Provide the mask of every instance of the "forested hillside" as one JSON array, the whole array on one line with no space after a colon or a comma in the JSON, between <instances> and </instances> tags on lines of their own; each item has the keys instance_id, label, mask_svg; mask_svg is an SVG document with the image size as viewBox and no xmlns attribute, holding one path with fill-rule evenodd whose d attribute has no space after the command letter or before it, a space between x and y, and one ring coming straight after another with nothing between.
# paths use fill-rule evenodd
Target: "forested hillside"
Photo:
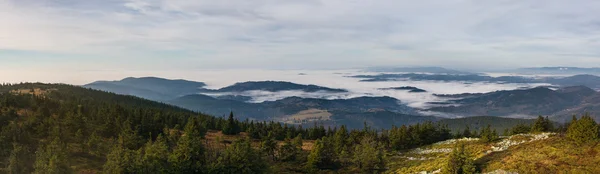
<instances>
[{"instance_id":1,"label":"forested hillside","mask_svg":"<svg viewBox=\"0 0 600 174\"><path fill-rule=\"evenodd\" d=\"M395 126L388 130L376 130L366 125L361 130L342 127L328 127L318 124L305 128L273 122L238 121L232 112L227 119L209 116L172 106L130 96L126 96L61 84L6 84L0 86L0 173L210 173L412 173L421 171L448 173L471 173L503 170L527 173L539 170L554 171L592 172L599 171L595 166L599 128L596 122L589 116L575 118L567 125L555 125L548 119L541 116L531 124L522 123L503 133L512 137L499 137L500 133L489 125L476 130L466 129L453 135L445 124L425 122L408 126ZM539 143L532 150L526 146L529 141L543 141L550 144ZM449 140L450 138L466 138L475 144L460 145L462 140ZM548 163L519 167L536 161L544 160ZM532 151L539 151L546 156L532 155ZM579 146L586 148L581 150L574 148Z\"/></svg>"},{"instance_id":2,"label":"forested hillside","mask_svg":"<svg viewBox=\"0 0 600 174\"><path fill-rule=\"evenodd\" d=\"M146 173L150 172L171 173L296 173L327 171L381 172L385 170L385 152L392 149L404 149L432 143L450 138L449 131L442 126L430 122L402 128L383 133L368 127L362 130L349 130L344 127L337 129L316 125L307 129L271 122L236 121L232 113L228 119L216 118L176 107L130 96L119 95L62 84L17 84L0 86L0 147L0 171L8 173L99 173Z\"/></svg>"}]
</instances>

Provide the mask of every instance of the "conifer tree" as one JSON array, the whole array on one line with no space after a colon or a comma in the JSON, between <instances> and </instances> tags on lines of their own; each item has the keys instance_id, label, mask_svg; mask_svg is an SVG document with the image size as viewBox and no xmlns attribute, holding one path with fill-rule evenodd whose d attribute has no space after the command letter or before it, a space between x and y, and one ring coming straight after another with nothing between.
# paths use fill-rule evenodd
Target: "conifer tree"
<instances>
[{"instance_id":1,"label":"conifer tree","mask_svg":"<svg viewBox=\"0 0 600 174\"><path fill-rule=\"evenodd\" d=\"M308 157L307 168L308 170L329 169L333 169L337 168L337 156L334 148L330 138L328 137L323 137L315 142L314 146L310 153Z\"/></svg>"},{"instance_id":2,"label":"conifer tree","mask_svg":"<svg viewBox=\"0 0 600 174\"><path fill-rule=\"evenodd\" d=\"M226 149L221 157L219 157L217 161L214 165L209 173L265 173L267 170L267 164L255 150L251 147L250 140L245 139L237 140Z\"/></svg>"},{"instance_id":3,"label":"conifer tree","mask_svg":"<svg viewBox=\"0 0 600 174\"><path fill-rule=\"evenodd\" d=\"M239 126L234 118L233 112L230 112L230 114L227 120L225 125L224 125L222 130L223 134L230 135L236 135L240 133L240 131L241 131Z\"/></svg>"},{"instance_id":4,"label":"conifer tree","mask_svg":"<svg viewBox=\"0 0 600 174\"><path fill-rule=\"evenodd\" d=\"M448 158L448 160L442 171L443 173L452 174L473 174L477 171L476 170L474 163L469 154L466 152L464 144L461 143L456 145L456 146L453 150Z\"/></svg>"},{"instance_id":5,"label":"conifer tree","mask_svg":"<svg viewBox=\"0 0 600 174\"><path fill-rule=\"evenodd\" d=\"M277 150L277 143L274 139L272 133L269 133L269 135L263 139L262 143L261 141L260 151L270 157L273 160L277 160L275 159L276 155L275 153Z\"/></svg>"},{"instance_id":6,"label":"conifer tree","mask_svg":"<svg viewBox=\"0 0 600 174\"><path fill-rule=\"evenodd\" d=\"M355 146L353 153L354 153L353 160L355 165L364 173L374 173L375 171L384 170L385 166L384 154L383 149L379 143L372 139L372 137L364 137L361 143Z\"/></svg>"},{"instance_id":7,"label":"conifer tree","mask_svg":"<svg viewBox=\"0 0 600 174\"><path fill-rule=\"evenodd\" d=\"M155 173L153 172L162 173L167 173L170 169L168 162L169 149L166 141L161 134L156 139L153 143L150 139L143 148L143 155L140 161L141 164L139 173Z\"/></svg>"},{"instance_id":8,"label":"conifer tree","mask_svg":"<svg viewBox=\"0 0 600 174\"><path fill-rule=\"evenodd\" d=\"M34 172L32 173L39 174L57 174L72 173L69 163L68 157L68 153L66 149L66 145L60 141L58 137L55 137L53 141L46 145L41 146L36 152L36 159L34 165Z\"/></svg>"},{"instance_id":9,"label":"conifer tree","mask_svg":"<svg viewBox=\"0 0 600 174\"><path fill-rule=\"evenodd\" d=\"M583 144L587 143L596 142L599 138L599 129L598 125L591 116L587 115L582 116L579 120L574 119L570 124L567 130L567 134L566 137L579 144Z\"/></svg>"},{"instance_id":10,"label":"conifer tree","mask_svg":"<svg viewBox=\"0 0 600 174\"><path fill-rule=\"evenodd\" d=\"M9 157L8 173L11 174L31 173L32 171L32 167L31 163L33 159L32 153L30 153L27 147L16 143L13 143L13 149Z\"/></svg>"},{"instance_id":11,"label":"conifer tree","mask_svg":"<svg viewBox=\"0 0 600 174\"><path fill-rule=\"evenodd\" d=\"M184 129L184 134L179 139L175 148L169 157L168 161L172 164L173 172L178 173L202 173L204 169L205 157L204 158L205 149L202 143L202 139L204 135L204 130L192 116L188 121Z\"/></svg>"}]
</instances>

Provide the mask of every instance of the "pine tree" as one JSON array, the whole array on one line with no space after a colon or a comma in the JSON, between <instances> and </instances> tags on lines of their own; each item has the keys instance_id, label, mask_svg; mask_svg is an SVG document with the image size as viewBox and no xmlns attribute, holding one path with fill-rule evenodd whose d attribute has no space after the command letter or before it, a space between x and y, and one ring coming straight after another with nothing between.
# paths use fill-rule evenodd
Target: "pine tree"
<instances>
[{"instance_id":1,"label":"pine tree","mask_svg":"<svg viewBox=\"0 0 600 174\"><path fill-rule=\"evenodd\" d=\"M334 148L330 138L324 137L315 142L314 146L310 153L308 157L307 169L312 171L319 169L333 169L337 168L337 155Z\"/></svg>"},{"instance_id":2,"label":"pine tree","mask_svg":"<svg viewBox=\"0 0 600 174\"><path fill-rule=\"evenodd\" d=\"M16 143L13 143L13 149L9 157L8 173L11 174L31 173L32 169L32 167L31 163L33 160L32 154L29 152L28 148L23 146Z\"/></svg>"},{"instance_id":3,"label":"pine tree","mask_svg":"<svg viewBox=\"0 0 600 174\"><path fill-rule=\"evenodd\" d=\"M496 130L491 131L491 126L489 125L487 125L487 127L482 129L481 132L481 141L487 143L495 141L499 138L498 137Z\"/></svg>"},{"instance_id":4,"label":"pine tree","mask_svg":"<svg viewBox=\"0 0 600 174\"><path fill-rule=\"evenodd\" d=\"M263 139L262 143L261 141L260 151L270 157L273 160L277 160L275 159L276 155L275 153L277 150L277 143L274 139L272 133L269 133L269 135Z\"/></svg>"},{"instance_id":5,"label":"pine tree","mask_svg":"<svg viewBox=\"0 0 600 174\"><path fill-rule=\"evenodd\" d=\"M552 131L553 127L552 123L547 117L545 118L541 116L538 116L538 117L531 127L531 132L534 133L545 132Z\"/></svg>"},{"instance_id":6,"label":"pine tree","mask_svg":"<svg viewBox=\"0 0 600 174\"><path fill-rule=\"evenodd\" d=\"M265 173L267 169L267 164L255 150L251 147L250 140L245 139L241 139L236 141L224 151L223 155L219 157L217 161L214 165L209 173Z\"/></svg>"},{"instance_id":7,"label":"pine tree","mask_svg":"<svg viewBox=\"0 0 600 174\"><path fill-rule=\"evenodd\" d=\"M340 154L341 153L344 151L347 151L346 146L347 148L348 142L347 143L349 136L347 131L345 125L342 125L339 130L336 131L334 137L334 144L336 153Z\"/></svg>"},{"instance_id":8,"label":"pine tree","mask_svg":"<svg viewBox=\"0 0 600 174\"><path fill-rule=\"evenodd\" d=\"M120 144L116 144L108 154L106 163L103 166L103 173L133 173L137 172L138 168L136 163L138 159L134 151L128 149L124 147Z\"/></svg>"},{"instance_id":9,"label":"pine tree","mask_svg":"<svg viewBox=\"0 0 600 174\"><path fill-rule=\"evenodd\" d=\"M162 173L167 173L170 169L168 162L169 149L165 139L160 134L153 143L150 139L143 148L143 155L140 161L141 164L140 169L141 169L140 173L155 173L153 172Z\"/></svg>"},{"instance_id":10,"label":"pine tree","mask_svg":"<svg viewBox=\"0 0 600 174\"><path fill-rule=\"evenodd\" d=\"M36 152L36 159L34 165L34 172L32 173L39 174L56 174L73 173L70 167L68 157L68 153L64 143L60 141L57 136L53 141L46 145L41 146Z\"/></svg>"},{"instance_id":11,"label":"pine tree","mask_svg":"<svg viewBox=\"0 0 600 174\"><path fill-rule=\"evenodd\" d=\"M470 130L470 127L467 125L464 130L462 135L463 137L467 137L468 138L473 136L473 135Z\"/></svg>"},{"instance_id":12,"label":"pine tree","mask_svg":"<svg viewBox=\"0 0 600 174\"><path fill-rule=\"evenodd\" d=\"M222 130L223 134L230 135L236 135L240 133L240 128L235 119L234 120L233 112L230 112L230 114L225 125L224 125Z\"/></svg>"},{"instance_id":13,"label":"pine tree","mask_svg":"<svg viewBox=\"0 0 600 174\"><path fill-rule=\"evenodd\" d=\"M385 165L384 154L383 149L379 143L370 137L364 137L360 144L355 146L353 153L354 153L353 160L355 165L364 173L372 173L375 171L384 170Z\"/></svg>"},{"instance_id":14,"label":"pine tree","mask_svg":"<svg viewBox=\"0 0 600 174\"><path fill-rule=\"evenodd\" d=\"M443 173L452 174L473 174L477 171L476 170L474 163L469 154L466 152L464 144L461 143L456 145L456 146L451 153L448 159L448 161L444 167L442 171Z\"/></svg>"},{"instance_id":15,"label":"pine tree","mask_svg":"<svg viewBox=\"0 0 600 174\"><path fill-rule=\"evenodd\" d=\"M205 149L202 143L202 139L204 135L204 129L200 127L195 119L192 116L188 121L184 129L184 134L179 139L175 148L169 157L168 161L172 164L173 168L173 172L178 173L202 173L204 169L205 158L204 157Z\"/></svg>"},{"instance_id":16,"label":"pine tree","mask_svg":"<svg viewBox=\"0 0 600 174\"><path fill-rule=\"evenodd\" d=\"M287 162L288 161L293 161L297 160L297 159L300 154L299 154L302 149L300 148L296 145L289 139L287 139L284 143L279 149L278 153L278 160L281 161Z\"/></svg>"},{"instance_id":17,"label":"pine tree","mask_svg":"<svg viewBox=\"0 0 600 174\"><path fill-rule=\"evenodd\" d=\"M598 125L591 116L587 115L582 116L579 120L574 119L574 121L570 123L569 127L568 128L566 137L579 144L583 144L587 143L596 142L599 138L599 129Z\"/></svg>"}]
</instances>

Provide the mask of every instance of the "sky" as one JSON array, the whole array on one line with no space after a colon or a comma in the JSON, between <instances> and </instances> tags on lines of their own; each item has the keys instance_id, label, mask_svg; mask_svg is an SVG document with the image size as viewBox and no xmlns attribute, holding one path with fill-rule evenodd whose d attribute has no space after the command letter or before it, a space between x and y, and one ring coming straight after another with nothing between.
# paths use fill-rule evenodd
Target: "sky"
<instances>
[{"instance_id":1,"label":"sky","mask_svg":"<svg viewBox=\"0 0 600 174\"><path fill-rule=\"evenodd\" d=\"M95 72L125 73L142 71L169 72L193 71L203 69L327 69L358 68L370 66L439 66L461 69L495 69L542 66L570 66L591 67L600 66L600 0L496 0L492 1L470 0L422 0L418 1L400 0L0 0L0 78L28 77L42 81L49 74L69 75L74 78Z\"/></svg>"}]
</instances>

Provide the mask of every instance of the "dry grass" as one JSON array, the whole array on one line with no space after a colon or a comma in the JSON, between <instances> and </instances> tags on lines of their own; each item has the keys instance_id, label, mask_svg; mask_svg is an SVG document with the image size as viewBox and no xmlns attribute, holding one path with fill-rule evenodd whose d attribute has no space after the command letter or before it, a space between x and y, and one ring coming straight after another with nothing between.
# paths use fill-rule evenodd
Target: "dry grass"
<instances>
[{"instance_id":1,"label":"dry grass","mask_svg":"<svg viewBox=\"0 0 600 174\"><path fill-rule=\"evenodd\" d=\"M52 91L56 91L58 89L45 89L36 88L32 89L20 89L11 91L11 93L18 94L23 94L40 95L44 95Z\"/></svg>"},{"instance_id":2,"label":"dry grass","mask_svg":"<svg viewBox=\"0 0 600 174\"><path fill-rule=\"evenodd\" d=\"M600 173L600 157L598 154L600 147L597 143L580 146L568 141L561 137L552 137L550 139L528 143L514 147L503 153L494 154L493 158L486 162L487 164L483 166L482 171L491 171L499 169L521 173Z\"/></svg>"},{"instance_id":3,"label":"dry grass","mask_svg":"<svg viewBox=\"0 0 600 174\"><path fill-rule=\"evenodd\" d=\"M293 124L295 120L329 120L332 115L331 113L326 110L314 109L307 109L309 110L304 110L292 115L282 118L282 122L283 121L287 123Z\"/></svg>"},{"instance_id":4,"label":"dry grass","mask_svg":"<svg viewBox=\"0 0 600 174\"><path fill-rule=\"evenodd\" d=\"M556 173L600 173L600 147L598 143L579 146L559 136L553 136L547 139L535 141L517 145L511 147L505 151L491 153L487 154L493 144L483 143L479 141L474 141L464 142L468 153L476 160L475 163L481 171L483 173L499 170L522 173L547 173L551 174ZM389 154L388 173L416 173L424 171L432 172L442 168L447 161L448 153L442 152L420 154L413 150L399 154ZM455 144L436 144L420 148L425 150L453 148ZM528 140L531 138L524 136L514 136L509 138L514 141Z\"/></svg>"}]
</instances>

